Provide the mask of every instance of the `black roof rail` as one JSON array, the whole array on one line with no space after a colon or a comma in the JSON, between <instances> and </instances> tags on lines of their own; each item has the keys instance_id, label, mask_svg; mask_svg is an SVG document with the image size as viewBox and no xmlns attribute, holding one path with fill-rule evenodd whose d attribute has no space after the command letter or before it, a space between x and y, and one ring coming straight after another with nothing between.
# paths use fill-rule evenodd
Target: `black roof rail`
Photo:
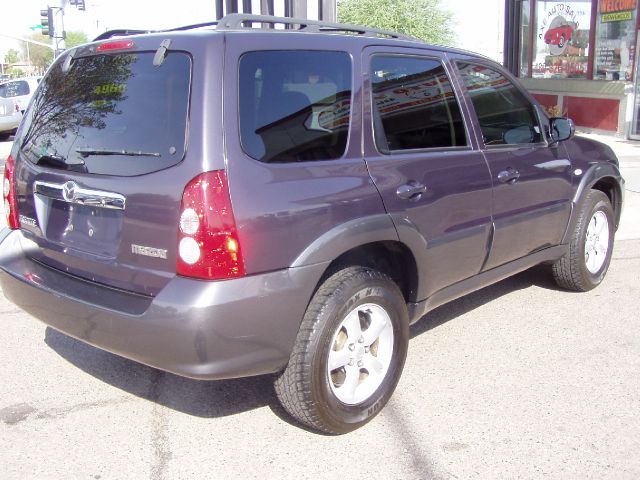
<instances>
[{"instance_id":1,"label":"black roof rail","mask_svg":"<svg viewBox=\"0 0 640 480\"><path fill-rule=\"evenodd\" d=\"M121 36L137 35L139 34L152 33L152 30L145 30L123 29L115 29L104 32L93 39L93 42Z\"/></svg>"},{"instance_id":2,"label":"black roof rail","mask_svg":"<svg viewBox=\"0 0 640 480\"><path fill-rule=\"evenodd\" d=\"M218 21L212 21L210 22L206 22L177 27L171 28L170 29L162 30L162 32L167 32L178 31L195 29L205 27L212 26L216 26L218 23Z\"/></svg>"},{"instance_id":3,"label":"black roof rail","mask_svg":"<svg viewBox=\"0 0 640 480\"><path fill-rule=\"evenodd\" d=\"M216 26L218 22L214 21L212 22L207 22L171 28L164 30L148 30L126 29L118 29L107 31L96 37L93 41L98 41L108 39L113 37L134 35L161 32L168 32L188 30L211 26Z\"/></svg>"},{"instance_id":4,"label":"black roof rail","mask_svg":"<svg viewBox=\"0 0 640 480\"><path fill-rule=\"evenodd\" d=\"M298 25L297 31L324 32L345 32L371 36L380 36L397 39L416 41L415 38L395 32L391 31L376 29L364 26L338 23L334 23L307 19L246 14L235 14L228 14L218 21L217 29L222 30L249 28L254 24L260 24L273 25L277 24L290 25Z\"/></svg>"}]
</instances>

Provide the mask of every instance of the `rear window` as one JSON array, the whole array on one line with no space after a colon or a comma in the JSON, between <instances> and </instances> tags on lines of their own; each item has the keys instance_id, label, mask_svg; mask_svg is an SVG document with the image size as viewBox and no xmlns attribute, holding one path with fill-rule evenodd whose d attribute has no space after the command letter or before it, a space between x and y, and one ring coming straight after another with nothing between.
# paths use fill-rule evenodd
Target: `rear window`
<instances>
[{"instance_id":1,"label":"rear window","mask_svg":"<svg viewBox=\"0 0 640 480\"><path fill-rule=\"evenodd\" d=\"M244 54L240 59L239 78L240 136L243 149L250 157L263 162L294 162L336 159L343 156L346 148L351 106L351 60L346 52L312 51L299 51L261 51Z\"/></svg>"},{"instance_id":2,"label":"rear window","mask_svg":"<svg viewBox=\"0 0 640 480\"><path fill-rule=\"evenodd\" d=\"M30 161L45 166L89 173L122 176L138 175L164 169L181 161L185 152L191 69L191 59L186 53L169 52L164 61L158 68L153 65L154 52L84 56L74 60L67 72L63 71L62 62L57 62L43 80L22 127L19 140L23 153Z\"/></svg>"},{"instance_id":3,"label":"rear window","mask_svg":"<svg viewBox=\"0 0 640 480\"><path fill-rule=\"evenodd\" d=\"M0 85L0 97L9 98L26 95L30 93L29 85L27 81L12 81Z\"/></svg>"}]
</instances>

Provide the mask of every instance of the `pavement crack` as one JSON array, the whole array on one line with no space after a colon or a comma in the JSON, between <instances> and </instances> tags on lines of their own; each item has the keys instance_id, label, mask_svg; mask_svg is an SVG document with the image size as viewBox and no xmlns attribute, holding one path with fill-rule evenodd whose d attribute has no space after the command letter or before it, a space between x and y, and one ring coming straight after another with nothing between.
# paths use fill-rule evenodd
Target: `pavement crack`
<instances>
[{"instance_id":1,"label":"pavement crack","mask_svg":"<svg viewBox=\"0 0 640 480\"><path fill-rule=\"evenodd\" d=\"M150 476L151 480L161 480L166 478L166 470L172 455L169 445L167 413L165 408L158 401L161 394L161 384L162 380L165 376L164 372L158 371L151 382L148 398L154 402L151 428L152 434L152 460Z\"/></svg>"},{"instance_id":2,"label":"pavement crack","mask_svg":"<svg viewBox=\"0 0 640 480\"><path fill-rule=\"evenodd\" d=\"M415 432L416 430L414 426L410 425L404 415L398 411L394 404L387 404L383 413L383 415L391 418L391 424L396 431L398 437L405 451L409 456L414 472L420 480L441 480L458 477L447 471L432 458L424 445L424 441L416 437Z\"/></svg>"},{"instance_id":3,"label":"pavement crack","mask_svg":"<svg viewBox=\"0 0 640 480\"><path fill-rule=\"evenodd\" d=\"M36 409L30 405L26 403L19 403L0 409L0 421L8 425L14 425L23 421L27 419Z\"/></svg>"},{"instance_id":4,"label":"pavement crack","mask_svg":"<svg viewBox=\"0 0 640 480\"><path fill-rule=\"evenodd\" d=\"M122 397L114 399L91 402L85 402L76 404L66 407L52 408L44 410L39 410L29 404L23 403L11 405L0 410L0 421L8 425L14 425L21 422L32 419L52 419L63 418L73 413L89 409L98 408L125 403L133 400L129 397Z\"/></svg>"}]
</instances>

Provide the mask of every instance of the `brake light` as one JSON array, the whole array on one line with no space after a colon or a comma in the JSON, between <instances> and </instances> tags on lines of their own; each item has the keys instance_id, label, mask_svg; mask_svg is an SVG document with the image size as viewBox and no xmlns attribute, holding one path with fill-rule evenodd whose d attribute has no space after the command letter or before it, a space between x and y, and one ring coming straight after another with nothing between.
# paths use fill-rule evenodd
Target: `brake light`
<instances>
[{"instance_id":1,"label":"brake light","mask_svg":"<svg viewBox=\"0 0 640 480\"><path fill-rule=\"evenodd\" d=\"M119 50L125 50L132 49L135 43L131 40L115 40L117 41L106 42L101 44L97 46L96 51L101 52Z\"/></svg>"},{"instance_id":2,"label":"brake light","mask_svg":"<svg viewBox=\"0 0 640 480\"><path fill-rule=\"evenodd\" d=\"M176 270L179 275L209 280L239 277L245 275L244 265L229 193L226 175L223 169L204 173L190 181L184 189L180 214L178 241L178 250Z\"/></svg>"},{"instance_id":3,"label":"brake light","mask_svg":"<svg viewBox=\"0 0 640 480\"><path fill-rule=\"evenodd\" d=\"M14 160L10 154L5 163L5 168L3 186L3 190L4 206L7 224L12 229L16 229L20 228L17 205L15 182L15 165Z\"/></svg>"}]
</instances>

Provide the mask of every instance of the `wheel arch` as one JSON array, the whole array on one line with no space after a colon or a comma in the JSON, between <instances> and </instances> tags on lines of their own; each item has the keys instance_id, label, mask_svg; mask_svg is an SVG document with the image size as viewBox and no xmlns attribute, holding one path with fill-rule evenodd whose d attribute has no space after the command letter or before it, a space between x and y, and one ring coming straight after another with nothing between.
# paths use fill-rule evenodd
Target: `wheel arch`
<instances>
[{"instance_id":1,"label":"wheel arch","mask_svg":"<svg viewBox=\"0 0 640 480\"><path fill-rule=\"evenodd\" d=\"M313 242L293 262L292 267L296 267L326 262L327 266L318 282L317 289L323 281L338 270L347 266L360 266L372 268L388 275L398 286L407 302L415 302L417 297L419 278L417 257L410 247L400 240L392 219L386 214L380 214L347 222L328 231Z\"/></svg>"},{"instance_id":2,"label":"wheel arch","mask_svg":"<svg viewBox=\"0 0 640 480\"><path fill-rule=\"evenodd\" d=\"M589 191L594 190L602 191L609 199L613 208L615 217L615 230L619 225L624 197L624 181L616 165L609 163L600 163L592 166L584 173L572 200L573 205L571 218L563 239L563 243L567 243L569 237L576 223L580 204Z\"/></svg>"},{"instance_id":3,"label":"wheel arch","mask_svg":"<svg viewBox=\"0 0 640 480\"><path fill-rule=\"evenodd\" d=\"M399 288L406 302L415 302L417 297L417 287L418 281L417 264L413 255L407 246L398 241L379 241L358 246L346 251L331 262L323 275L323 279L343 268L349 266L356 266L367 267L385 274L390 277Z\"/></svg>"},{"instance_id":4,"label":"wheel arch","mask_svg":"<svg viewBox=\"0 0 640 480\"><path fill-rule=\"evenodd\" d=\"M622 206L623 189L621 185L614 177L608 176L597 179L591 186L591 190L598 190L604 193L609 199L614 210L615 218L615 229L617 230L620 221Z\"/></svg>"}]
</instances>

